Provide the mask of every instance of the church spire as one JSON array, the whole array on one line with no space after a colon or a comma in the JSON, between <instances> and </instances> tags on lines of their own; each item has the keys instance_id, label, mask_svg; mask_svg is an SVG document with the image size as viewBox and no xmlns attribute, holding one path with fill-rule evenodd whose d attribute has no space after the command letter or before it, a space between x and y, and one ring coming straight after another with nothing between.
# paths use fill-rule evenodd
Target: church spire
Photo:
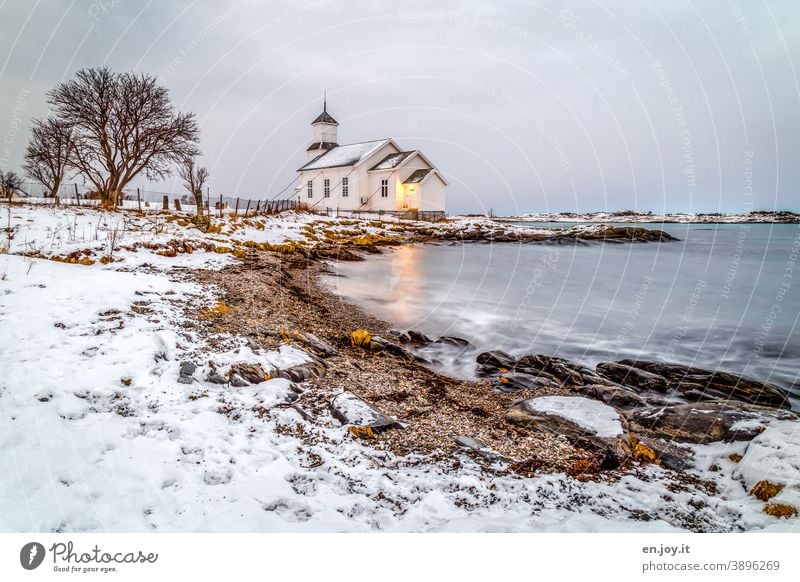
<instances>
[{"instance_id":1,"label":"church spire","mask_svg":"<svg viewBox=\"0 0 800 582\"><path fill-rule=\"evenodd\" d=\"M338 125L338 123L327 111L327 93L324 89L323 98L323 111L313 122L312 120L312 125L315 125L319 123L323 123L335 125Z\"/></svg>"}]
</instances>

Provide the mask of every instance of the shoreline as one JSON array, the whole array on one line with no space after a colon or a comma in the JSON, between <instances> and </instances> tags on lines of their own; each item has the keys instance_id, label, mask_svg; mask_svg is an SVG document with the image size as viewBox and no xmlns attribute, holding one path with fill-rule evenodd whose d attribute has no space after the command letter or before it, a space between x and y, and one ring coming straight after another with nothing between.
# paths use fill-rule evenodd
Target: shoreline
<instances>
[{"instance_id":1,"label":"shoreline","mask_svg":"<svg viewBox=\"0 0 800 582\"><path fill-rule=\"evenodd\" d=\"M655 373L635 372L630 381L646 379L641 388L624 387L575 362L542 355L518 358L497 352L480 355L481 378L466 381L438 373L413 355L416 344L435 341L392 331L392 326L332 292L321 280L331 259L358 260L390 244L477 242L497 231L484 221L450 223L447 232L425 232L431 225L355 223L297 215L219 221L212 232L203 232L174 218L29 209L14 212L5 293L0 298L6 316L26 323L5 328L28 336L14 343L13 375L19 378L8 395L14 415L30 423L47 413L64 435L79 439L95 458L112 455L114 468L129 475L122 484L132 491L160 473L139 472L140 463L166 463L164 475L154 483L154 495L172 508L155 517L136 504L115 522L122 529L156 520L166 531L183 522L209 528L208 515L195 510L198 498L229 517L233 528L290 531L318 515L336 529L429 529L441 510L478 532L490 518L517 532L539 530L542 514L561 524L585 515L602 527L648 530L666 527L705 531L791 527L792 522L767 513L751 494L750 475L765 478L769 470L758 459L758 438L770 445L795 428L796 413L738 402L670 406L649 388ZM29 383L38 360L30 356L45 345L60 357L60 376ZM63 495L74 495L75 472L94 472L102 499L103 473L95 462L63 467ZM566 398L586 414L576 418L536 413L524 403L564 403ZM43 445L37 436L21 430L13 454L30 456ZM649 412L663 405L668 426L656 426L630 406ZM99 426L119 445L109 451L94 438ZM24 307L31 294L47 308L25 316ZM798 508L791 485L776 500ZM63 527L93 529L97 523L75 518ZM114 216L128 221L119 240ZM353 341L356 329L370 332L366 342ZM785 452L792 463L798 447L793 439ZM595 416L607 419L600 433L592 428ZM78 288L76 301L63 302L60 297ZM758 398L758 391L739 390L738 397ZM619 242L637 240L623 229ZM55 450L64 438L46 442ZM582 244L575 236L559 243ZM689 497L703 506L685 507ZM13 523L27 523L20 513Z\"/></svg>"},{"instance_id":2,"label":"shoreline","mask_svg":"<svg viewBox=\"0 0 800 582\"><path fill-rule=\"evenodd\" d=\"M584 470L596 451L562 441L557 434L530 433L508 423L507 412L516 402L543 396L566 396L587 395L599 401L607 400L600 390L577 391L575 386L546 382L520 386L508 392L497 389L499 374L467 379L450 376L431 367L430 363L415 361L407 354L393 354L386 350L375 352L350 345L350 334L357 329L367 329L371 335L395 341L397 337L391 322L384 321L336 294L321 279L332 274L326 263L330 258L301 258L260 252L258 262L247 267L235 265L216 271L199 271L194 274L201 283L214 285L223 291L223 300L235 310L219 320L220 331L233 327L242 335L270 348L307 333L333 347L338 353L318 358L326 369L325 375L305 384L310 387L313 401L306 419L320 414L337 393L349 392L375 406L383 413L405 425L405 429L380 432L370 439L369 445L402 456L422 456L426 462L452 461L460 438L475 439L509 464L501 470L484 461L485 469L497 474L519 471L532 458L537 459L537 471L562 472L580 479L617 479L638 466L629 450L617 471ZM552 358L593 375L592 382L605 383L612 401L620 395L610 393L620 387L579 364L559 358ZM314 353L314 346L297 339L288 341ZM277 313L268 312L277 297L280 308ZM433 241L410 241L402 244L429 244ZM401 341L392 347L404 349ZM344 249L357 253L360 249Z\"/></svg>"}]
</instances>

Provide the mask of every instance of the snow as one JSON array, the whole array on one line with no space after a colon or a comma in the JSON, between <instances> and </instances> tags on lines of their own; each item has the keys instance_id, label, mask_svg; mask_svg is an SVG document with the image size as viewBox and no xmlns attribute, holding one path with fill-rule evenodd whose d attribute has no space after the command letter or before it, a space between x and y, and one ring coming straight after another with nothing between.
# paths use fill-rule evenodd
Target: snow
<instances>
[{"instance_id":1,"label":"snow","mask_svg":"<svg viewBox=\"0 0 800 582\"><path fill-rule=\"evenodd\" d=\"M143 247L136 252L120 249L110 264L77 265L14 254L37 251L41 257L61 256L86 247L104 255L116 233L118 244L165 243L174 238L230 244L231 239L304 240L310 227L379 232L376 226L290 214L262 219L261 225L222 218L223 234L209 235L161 218L80 209L0 205L0 221L16 227L9 254L0 254L0 467L0 532L159 531L273 531L405 531L492 532L681 531L691 527L720 531L797 529L797 520L781 520L762 514L763 503L746 494L755 479L770 478L788 485L775 501L796 503L800 437L793 423L773 423L752 443L695 446L697 476L713 481L720 493L671 484L671 473L651 464L616 481L583 483L561 474L543 474L530 478L490 474L466 452L454 449L452 462L396 456L355 438L321 406L309 422L293 406L297 388L283 378L239 388L207 382L212 362L223 372L234 362L258 363L267 372L310 361L307 353L290 345L256 353L233 333L206 338L186 324L192 313L219 300L218 290L189 281L179 267L219 268L233 258L201 251L169 258ZM619 422L605 405L580 398L544 397L536 404L605 435L618 434ZM191 385L176 382L183 361L198 364ZM739 465L727 459L732 451L745 456Z\"/></svg>"},{"instance_id":2,"label":"snow","mask_svg":"<svg viewBox=\"0 0 800 582\"><path fill-rule=\"evenodd\" d=\"M350 166L355 165L367 158L390 141L389 139L385 139L338 146L330 150L321 156L302 167L301 170L313 170L333 167Z\"/></svg>"},{"instance_id":3,"label":"snow","mask_svg":"<svg viewBox=\"0 0 800 582\"><path fill-rule=\"evenodd\" d=\"M400 165L415 152L401 152L388 155L376 165L369 170L373 171L394 169Z\"/></svg>"},{"instance_id":4,"label":"snow","mask_svg":"<svg viewBox=\"0 0 800 582\"><path fill-rule=\"evenodd\" d=\"M595 400L579 397L551 396L543 396L536 398L530 399L525 402L525 406L530 410L560 417L572 422L600 437L607 438L615 437L624 434L619 415L613 408Z\"/></svg>"},{"instance_id":5,"label":"snow","mask_svg":"<svg viewBox=\"0 0 800 582\"><path fill-rule=\"evenodd\" d=\"M784 489L770 502L787 503L800 508L800 448L796 447L800 436L800 426L797 422L775 421L749 443L734 475L742 480L746 489L751 490L759 481L764 480L783 485Z\"/></svg>"}]
</instances>

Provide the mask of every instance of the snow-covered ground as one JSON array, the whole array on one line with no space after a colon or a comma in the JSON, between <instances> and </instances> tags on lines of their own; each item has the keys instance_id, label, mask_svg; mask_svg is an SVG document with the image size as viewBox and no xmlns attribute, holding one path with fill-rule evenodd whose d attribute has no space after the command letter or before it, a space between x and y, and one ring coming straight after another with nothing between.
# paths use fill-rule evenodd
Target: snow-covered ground
<instances>
[{"instance_id":1,"label":"snow-covered ground","mask_svg":"<svg viewBox=\"0 0 800 582\"><path fill-rule=\"evenodd\" d=\"M237 362L259 363L266 373L309 360L304 352L288 346L255 354L243 338L228 334L211 343L188 324L188 313L212 306L218 299L215 290L186 280L179 267L217 268L234 259L230 254L199 250L171 257L158 253L172 239L229 244L232 237L278 244L307 237L307 224L320 218L291 214L209 235L162 219L115 213L14 206L9 212L14 232L7 254L0 254L0 467L0 530L7 531L671 531L691 526L711 531L796 530L799 522L764 515L761 502L746 494L754 481L771 477L791 480L779 499L797 503L798 435L796 423L775 423L751 444L697 446L698 475L715 483L722 493L669 483L668 472L651 464L614 482L580 482L560 474L526 478L490 475L468 453L456 452L461 468L396 457L363 444L331 417L310 422L290 405L292 386L282 378L240 388L207 382L211 361L220 369ZM93 264L74 264L17 255L21 252L61 258L89 247ZM199 366L190 385L178 382L181 362L192 361ZM108 264L101 262L113 241L136 250L117 250ZM329 227L346 231L355 225L331 219ZM7 207L0 205L2 227L7 227ZM732 452L745 456L738 465L727 458Z\"/></svg>"}]
</instances>

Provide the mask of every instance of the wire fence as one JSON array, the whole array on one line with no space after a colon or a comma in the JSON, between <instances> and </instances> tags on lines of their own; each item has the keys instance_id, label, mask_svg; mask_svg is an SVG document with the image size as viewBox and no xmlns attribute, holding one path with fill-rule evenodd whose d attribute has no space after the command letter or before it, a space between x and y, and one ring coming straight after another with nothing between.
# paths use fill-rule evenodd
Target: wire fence
<instances>
[{"instance_id":1,"label":"wire fence","mask_svg":"<svg viewBox=\"0 0 800 582\"><path fill-rule=\"evenodd\" d=\"M230 214L247 216L257 214L273 214L305 207L293 199L254 199L213 194L207 191L203 196L203 213L223 215ZM30 182L22 186L15 196L9 199L12 202L22 202L56 206L98 206L101 202L100 197L88 187L74 183L62 184L55 197L39 185ZM136 188L124 189L122 199L118 201L121 208L134 209L144 212L187 212L196 213L196 201L194 196L188 193L179 194Z\"/></svg>"}]
</instances>

